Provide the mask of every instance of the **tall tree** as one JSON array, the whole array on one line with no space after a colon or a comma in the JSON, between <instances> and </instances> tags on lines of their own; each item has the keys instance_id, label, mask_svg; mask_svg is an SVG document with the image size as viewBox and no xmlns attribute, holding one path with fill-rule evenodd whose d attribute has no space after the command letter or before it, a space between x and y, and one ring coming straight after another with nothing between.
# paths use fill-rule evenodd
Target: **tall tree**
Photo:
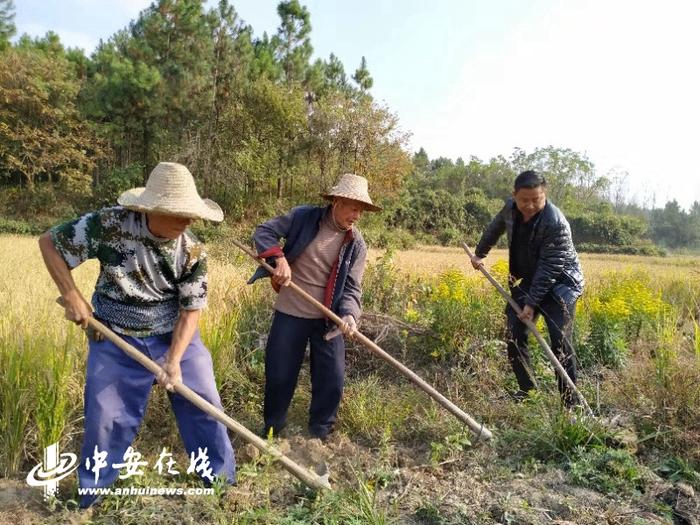
<instances>
[{"instance_id":1,"label":"tall tree","mask_svg":"<svg viewBox=\"0 0 700 525\"><path fill-rule=\"evenodd\" d=\"M16 32L16 27L14 23L15 12L15 8L13 0L0 0L0 52L9 46L10 40Z\"/></svg>"},{"instance_id":2,"label":"tall tree","mask_svg":"<svg viewBox=\"0 0 700 525\"><path fill-rule=\"evenodd\" d=\"M275 53L276 39L270 39L266 32L263 32L263 37L255 39L253 46L255 59L253 65L252 75L254 79L265 79L273 81L277 81L282 75L282 69L275 57Z\"/></svg>"},{"instance_id":3,"label":"tall tree","mask_svg":"<svg viewBox=\"0 0 700 525\"><path fill-rule=\"evenodd\" d=\"M361 62L359 67L355 72L352 78L357 83L361 93L365 94L372 87L373 83L373 79L370 74L368 69L366 60L364 56L362 56Z\"/></svg>"},{"instance_id":4,"label":"tall tree","mask_svg":"<svg viewBox=\"0 0 700 525\"><path fill-rule=\"evenodd\" d=\"M94 115L98 116L113 130L117 141L126 141L131 149L140 149L138 159L146 174L161 156L175 158L186 146L201 150L202 141L197 139L204 123L210 119L214 87L212 76L213 38L209 20L205 14L202 0L158 0L142 12L129 29L118 33L97 51L92 76L91 96L86 97Z\"/></svg>"},{"instance_id":5,"label":"tall tree","mask_svg":"<svg viewBox=\"0 0 700 525\"><path fill-rule=\"evenodd\" d=\"M285 82L289 85L295 82L304 81L306 69L313 50L310 40L311 25L309 11L296 0L279 2L277 10L281 20L276 37L278 59L282 66Z\"/></svg>"},{"instance_id":6,"label":"tall tree","mask_svg":"<svg viewBox=\"0 0 700 525\"><path fill-rule=\"evenodd\" d=\"M429 167L429 158L427 153L423 147L420 147L418 151L414 155L412 160L414 167L419 173L423 174L427 172Z\"/></svg>"},{"instance_id":7,"label":"tall tree","mask_svg":"<svg viewBox=\"0 0 700 525\"><path fill-rule=\"evenodd\" d=\"M329 88L330 89L335 91L348 92L349 86L343 63L334 53L331 53L325 67L325 71L326 81Z\"/></svg>"},{"instance_id":8,"label":"tall tree","mask_svg":"<svg viewBox=\"0 0 700 525\"><path fill-rule=\"evenodd\" d=\"M263 197L268 201L270 197L281 198L293 192L293 184L291 167L295 161L297 151L305 139L306 119L306 108L301 90L297 88L290 94L286 87L261 78L258 82L248 84L242 88L235 103L230 106L222 117L221 138L215 142L222 149L217 156L218 164L212 174L211 184L206 185L224 195L224 202L230 202L240 210L246 203L259 202Z\"/></svg>"},{"instance_id":9,"label":"tall tree","mask_svg":"<svg viewBox=\"0 0 700 525\"><path fill-rule=\"evenodd\" d=\"M161 95L166 106L163 123L170 133L174 133L181 138L184 131L196 124L207 115L207 102L210 98L211 80L211 63L213 45L210 28L203 12L203 0L160 0L141 13L137 21L131 27L132 38L127 49L127 55L157 68L162 78Z\"/></svg>"},{"instance_id":10,"label":"tall tree","mask_svg":"<svg viewBox=\"0 0 700 525\"><path fill-rule=\"evenodd\" d=\"M586 204L592 201L604 201L609 182L606 178L597 175L593 164L586 155L569 149L548 146L544 148L536 148L531 154L517 148L510 157L510 163L516 172L532 169L537 170L545 176L548 182L548 193L556 204L571 210L579 210Z\"/></svg>"},{"instance_id":11,"label":"tall tree","mask_svg":"<svg viewBox=\"0 0 700 525\"><path fill-rule=\"evenodd\" d=\"M358 100L343 92L335 92L320 100L309 120L313 140L311 146L312 154L319 164L321 171L320 183L323 187L334 174L349 171L367 177L378 192L388 194L397 192L402 180L412 170L409 156L404 149L408 137L398 128L398 118L386 108L377 104L367 97Z\"/></svg>"},{"instance_id":12,"label":"tall tree","mask_svg":"<svg viewBox=\"0 0 700 525\"><path fill-rule=\"evenodd\" d=\"M308 102L313 102L325 95L327 91L326 78L326 64L322 59L318 59L307 69L304 82L305 94Z\"/></svg>"},{"instance_id":13,"label":"tall tree","mask_svg":"<svg viewBox=\"0 0 700 525\"><path fill-rule=\"evenodd\" d=\"M112 145L116 156L115 161L122 168L134 163L139 163L143 168L149 164L154 140L158 133L158 123L164 113L164 105L158 95L162 80L159 70L155 66L129 56L125 52L131 37L126 31L121 31L112 37L109 42L101 43L94 55L89 74L89 79L81 94L81 104L86 114L100 125L103 135Z\"/></svg>"},{"instance_id":14,"label":"tall tree","mask_svg":"<svg viewBox=\"0 0 700 525\"><path fill-rule=\"evenodd\" d=\"M78 110L75 102L80 86L74 70L66 58L62 48L48 51L30 46L26 40L21 47L7 49L0 64L0 165L5 176L19 175L31 192L39 181L59 182L70 192L85 194L90 192L91 172L102 153L102 146Z\"/></svg>"},{"instance_id":15,"label":"tall tree","mask_svg":"<svg viewBox=\"0 0 700 525\"><path fill-rule=\"evenodd\" d=\"M511 195L512 191L514 178L517 174L515 170L503 156L498 156L490 159L488 163L480 161L477 157L472 157L466 166L466 177L465 186L481 188L488 197L494 199L506 199Z\"/></svg>"},{"instance_id":16,"label":"tall tree","mask_svg":"<svg viewBox=\"0 0 700 525\"><path fill-rule=\"evenodd\" d=\"M209 14L213 40L213 49L212 72L213 92L211 125L213 129L217 127L220 115L223 109L230 101L234 95L236 84L241 84L247 81L250 77L254 56L252 37L252 28L244 24L239 18L233 6L229 4L228 0L220 0L216 10L212 10Z\"/></svg>"},{"instance_id":17,"label":"tall tree","mask_svg":"<svg viewBox=\"0 0 700 525\"><path fill-rule=\"evenodd\" d=\"M656 209L652 211L651 220L652 237L655 242L672 248L687 247L696 245L700 240L700 230L693 214L698 213L699 208L696 202L691 209L691 213L686 213L680 206L678 202L674 200L667 202L663 209Z\"/></svg>"}]
</instances>

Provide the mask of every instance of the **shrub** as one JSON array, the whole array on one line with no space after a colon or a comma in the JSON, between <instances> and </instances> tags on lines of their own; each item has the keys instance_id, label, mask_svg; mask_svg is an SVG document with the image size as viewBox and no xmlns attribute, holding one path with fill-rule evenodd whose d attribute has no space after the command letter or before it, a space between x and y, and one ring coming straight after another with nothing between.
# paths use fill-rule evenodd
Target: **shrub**
<instances>
[{"instance_id":1,"label":"shrub","mask_svg":"<svg viewBox=\"0 0 700 525\"><path fill-rule=\"evenodd\" d=\"M632 216L616 215L609 213L589 213L579 216L569 217L573 238L576 243L588 243L609 246L629 246L646 233L646 224L643 219Z\"/></svg>"},{"instance_id":2,"label":"shrub","mask_svg":"<svg viewBox=\"0 0 700 525\"><path fill-rule=\"evenodd\" d=\"M584 297L578 312L584 311L587 317L588 333L578 349L578 356L583 367L597 364L605 366L618 367L625 361L629 345L641 337L643 330L653 343L659 340L659 328L664 322L664 318L672 313L672 307L663 301L661 294L652 288L648 274L627 272L611 272L604 275L597 287L589 290ZM579 325L583 324L579 317Z\"/></svg>"},{"instance_id":3,"label":"shrub","mask_svg":"<svg viewBox=\"0 0 700 525\"><path fill-rule=\"evenodd\" d=\"M117 205L117 199L121 193L131 188L143 185L143 167L139 164L132 164L124 168L114 168L94 180L93 193L95 199L91 202L90 207L95 208Z\"/></svg>"},{"instance_id":4,"label":"shrub","mask_svg":"<svg viewBox=\"0 0 700 525\"><path fill-rule=\"evenodd\" d=\"M0 234L32 235L40 235L45 229L37 225L24 220L16 220L0 218Z\"/></svg>"},{"instance_id":5,"label":"shrub","mask_svg":"<svg viewBox=\"0 0 700 525\"><path fill-rule=\"evenodd\" d=\"M56 217L66 219L76 216L77 212L74 203L80 200L83 196L78 198L69 193L64 193L60 184L56 185L49 183L41 183L36 185L32 191L22 188L4 188L0 194L0 209L7 210L6 217L27 220L28 223L42 227L56 221ZM41 228L43 232L47 228Z\"/></svg>"},{"instance_id":6,"label":"shrub","mask_svg":"<svg viewBox=\"0 0 700 525\"><path fill-rule=\"evenodd\" d=\"M403 317L408 305L412 303L411 299L414 294L414 286L411 280L404 275L399 274L397 267L393 263L393 253L390 249L381 258L373 264L369 265L363 278L363 293L362 302L364 310L378 312L399 317Z\"/></svg>"},{"instance_id":7,"label":"shrub","mask_svg":"<svg viewBox=\"0 0 700 525\"><path fill-rule=\"evenodd\" d=\"M435 359L465 352L469 345L476 341L486 341L500 337L500 327L502 327L502 300L490 289L485 287L484 281L477 276L467 277L459 270L449 270L441 275L427 295L426 314L429 318L432 331L439 336L441 344L431 354Z\"/></svg>"},{"instance_id":8,"label":"shrub","mask_svg":"<svg viewBox=\"0 0 700 525\"><path fill-rule=\"evenodd\" d=\"M368 245L373 248L392 249L409 249L415 246L416 240L414 236L408 231L402 228L397 228L389 229L378 227L363 229L363 236Z\"/></svg>"}]
</instances>

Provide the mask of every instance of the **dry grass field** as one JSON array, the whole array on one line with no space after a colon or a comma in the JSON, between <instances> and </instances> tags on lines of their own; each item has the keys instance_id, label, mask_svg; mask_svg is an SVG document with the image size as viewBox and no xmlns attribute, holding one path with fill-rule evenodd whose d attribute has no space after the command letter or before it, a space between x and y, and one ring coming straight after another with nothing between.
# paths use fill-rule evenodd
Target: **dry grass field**
<instances>
[{"instance_id":1,"label":"dry grass field","mask_svg":"<svg viewBox=\"0 0 700 525\"><path fill-rule=\"evenodd\" d=\"M690 279L700 277L700 257L686 256L646 257L628 255L586 254L580 256L585 275L589 279L594 279L606 271L619 270L644 271L661 278L674 277L686 277ZM413 275L434 275L453 268L469 273L474 272L463 249L456 247L430 246L419 246L409 250L397 251L394 256L394 262L398 269ZM494 249L485 260L487 270L497 261L507 261L507 249ZM369 260L374 261L384 254L385 250L371 249L369 253Z\"/></svg>"}]
</instances>

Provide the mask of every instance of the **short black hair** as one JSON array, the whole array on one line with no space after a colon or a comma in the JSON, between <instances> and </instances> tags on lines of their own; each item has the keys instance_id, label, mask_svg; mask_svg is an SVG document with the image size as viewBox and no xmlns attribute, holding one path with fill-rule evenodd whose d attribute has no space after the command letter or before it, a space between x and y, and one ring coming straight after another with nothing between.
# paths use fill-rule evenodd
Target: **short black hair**
<instances>
[{"instance_id":1,"label":"short black hair","mask_svg":"<svg viewBox=\"0 0 700 525\"><path fill-rule=\"evenodd\" d=\"M533 170L528 170L520 173L516 178L514 182L514 190L516 191L523 188L530 189L534 189L540 187L546 187L547 184L544 176Z\"/></svg>"}]
</instances>

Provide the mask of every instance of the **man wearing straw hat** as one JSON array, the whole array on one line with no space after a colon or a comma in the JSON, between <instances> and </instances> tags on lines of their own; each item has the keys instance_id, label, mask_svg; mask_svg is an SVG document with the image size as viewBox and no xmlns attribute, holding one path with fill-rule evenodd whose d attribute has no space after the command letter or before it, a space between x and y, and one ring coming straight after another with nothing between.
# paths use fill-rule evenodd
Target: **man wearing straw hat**
<instances>
[{"instance_id":1,"label":"man wearing straw hat","mask_svg":"<svg viewBox=\"0 0 700 525\"><path fill-rule=\"evenodd\" d=\"M366 178L352 174L344 174L333 188L321 196L332 202L326 206L300 206L257 227L254 238L259 257L266 259L276 269L271 276L273 286L279 293L274 304L274 315L267 343L265 367L264 435L277 434L286 426L287 411L293 395L307 344L310 348L312 396L309 412L308 430L311 436L325 441L333 429L344 386L345 360L344 341L340 334L352 337L361 313L361 281L365 266L367 250L365 243L355 224L365 210L376 211L381 209L370 200ZM331 330L322 313L287 287L292 281L344 320L342 327ZM259 268L248 283L268 275L264 268ZM280 246L280 239L285 239L284 247Z\"/></svg>"},{"instance_id":2,"label":"man wearing straw hat","mask_svg":"<svg viewBox=\"0 0 700 525\"><path fill-rule=\"evenodd\" d=\"M505 231L508 236L510 285L512 297L522 309L520 317L509 304L506 309L508 357L519 385L519 390L513 394L516 400L524 399L535 386L531 370L528 346L528 330L523 320L534 321L541 313L548 328L552 350L572 381L576 382L576 356L572 345L573 325L576 303L583 290L584 280L580 263L573 243L569 224L561 211L547 199L545 178L536 171L529 170L521 173L515 178L513 195L484 231L470 264L477 270L483 265L483 259ZM558 376L558 385L562 400L566 406L576 405L577 398L567 385L564 378Z\"/></svg>"},{"instance_id":3,"label":"man wearing straw hat","mask_svg":"<svg viewBox=\"0 0 700 525\"><path fill-rule=\"evenodd\" d=\"M173 381L179 380L215 406L222 408L213 373L211 356L203 344L197 328L200 312L207 304L207 258L202 243L187 229L194 219L223 220L223 212L214 201L200 198L189 170L181 164L161 162L152 170L145 187L126 191L118 199L119 206L104 208L53 228L41 236L39 243L46 265L64 300L67 318L85 327L93 311L74 283L71 270L88 259L95 258L100 261L100 272L92 299L95 316L148 357L160 363L166 373L156 379L167 388L183 442L191 459L205 450L211 470L198 472L207 483L218 475L230 483L235 481L235 460L225 426L172 391ZM84 434L79 471L80 488L109 487L120 472L111 465L125 462L144 414L154 375L125 354L112 342L90 335L86 374ZM87 508L96 500L96 495L81 495L80 505ZM97 461L106 467L96 472Z\"/></svg>"}]
</instances>

